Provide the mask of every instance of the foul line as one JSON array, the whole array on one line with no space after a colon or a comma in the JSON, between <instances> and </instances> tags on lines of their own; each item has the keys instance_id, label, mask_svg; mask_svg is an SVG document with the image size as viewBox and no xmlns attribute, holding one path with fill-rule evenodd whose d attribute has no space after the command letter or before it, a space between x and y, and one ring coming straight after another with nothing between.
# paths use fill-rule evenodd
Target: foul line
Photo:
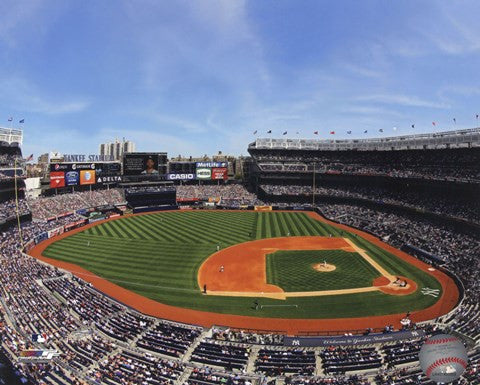
<instances>
[{"instance_id":1,"label":"foul line","mask_svg":"<svg viewBox=\"0 0 480 385\"><path fill-rule=\"evenodd\" d=\"M343 238L351 247L355 249L355 251L359 254L374 268L383 276L390 280L390 282L392 282L396 281L397 277L391 274L377 262L372 258L362 249L349 239L347 238Z\"/></svg>"}]
</instances>

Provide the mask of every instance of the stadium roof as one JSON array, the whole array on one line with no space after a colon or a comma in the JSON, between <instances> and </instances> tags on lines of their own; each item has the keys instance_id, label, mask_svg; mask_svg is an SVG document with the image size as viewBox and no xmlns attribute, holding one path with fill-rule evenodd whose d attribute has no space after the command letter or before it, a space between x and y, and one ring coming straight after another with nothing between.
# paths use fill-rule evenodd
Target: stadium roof
<instances>
[{"instance_id":1,"label":"stadium roof","mask_svg":"<svg viewBox=\"0 0 480 385\"><path fill-rule=\"evenodd\" d=\"M23 139L23 134L22 130L19 129L5 128L0 127L0 142L5 142L9 144L16 143L18 143L18 145L22 145Z\"/></svg>"},{"instance_id":2,"label":"stadium roof","mask_svg":"<svg viewBox=\"0 0 480 385\"><path fill-rule=\"evenodd\" d=\"M361 139L321 140L309 139L289 139L259 138L254 142L249 145L249 149L273 149L300 150L323 150L327 151L338 150L357 150L361 151L374 150L381 150L386 151L412 149L432 149L451 148L480 147L480 127L475 128L426 134L410 135L392 137Z\"/></svg>"}]
</instances>

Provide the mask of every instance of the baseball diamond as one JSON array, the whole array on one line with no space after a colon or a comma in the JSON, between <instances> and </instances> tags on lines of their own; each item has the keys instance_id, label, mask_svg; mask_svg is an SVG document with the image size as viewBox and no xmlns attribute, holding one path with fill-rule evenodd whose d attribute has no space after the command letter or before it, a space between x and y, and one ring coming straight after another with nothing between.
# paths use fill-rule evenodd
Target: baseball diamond
<instances>
[{"instance_id":1,"label":"baseball diamond","mask_svg":"<svg viewBox=\"0 0 480 385\"><path fill-rule=\"evenodd\" d=\"M142 215L131 215L95 223L41 243L30 252L33 256L66 269L92 283L100 290L145 313L185 322L194 320L203 325L221 324L264 329L296 331L345 329L350 321L361 327L365 324L382 327L387 322L398 324L404 313L410 311L415 322L447 313L455 304L459 295L456 287L448 282L450 278L440 271L429 271L427 265L361 231L335 224L312 212L195 211L164 212ZM313 270L312 265L326 261L336 266L336 271L323 273ZM440 292L439 297L425 296L421 289L427 287ZM394 283L400 276L404 281L404 287ZM251 305L254 298L260 299L258 308ZM270 318L273 322L261 323L265 318ZM269 306L279 304L296 306ZM343 319L343 324L334 320Z\"/></svg>"}]
</instances>

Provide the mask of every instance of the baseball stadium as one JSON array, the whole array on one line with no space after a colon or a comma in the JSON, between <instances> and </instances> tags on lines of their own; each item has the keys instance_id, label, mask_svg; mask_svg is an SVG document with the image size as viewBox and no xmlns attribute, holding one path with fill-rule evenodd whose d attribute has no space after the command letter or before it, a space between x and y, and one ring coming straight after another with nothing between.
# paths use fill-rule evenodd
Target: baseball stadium
<instances>
[{"instance_id":1,"label":"baseball stadium","mask_svg":"<svg viewBox=\"0 0 480 385\"><path fill-rule=\"evenodd\" d=\"M0 385L480 385L480 22L480 0L425 1L198 0L194 1L130 0L101 1L1 0L0 16Z\"/></svg>"},{"instance_id":2,"label":"baseball stadium","mask_svg":"<svg viewBox=\"0 0 480 385\"><path fill-rule=\"evenodd\" d=\"M4 359L26 383L37 384L136 384L136 375L161 384L284 384L389 384L393 376L404 383L431 383L418 366L418 354L425 339L443 332L453 333L467 345L470 357L465 378L474 384L480 334L478 313L476 255L478 248L478 188L480 129L450 131L439 134L343 141L258 139L247 146L251 157L243 162L244 179L229 179L234 160L193 162L169 160L165 153L126 153L121 162L72 163L67 155L55 154L47 166L50 177L46 185L26 176L26 164L21 151L23 131L4 128L2 132L2 188L4 212L11 210L2 225L2 322ZM154 178L140 173L152 158L160 171ZM410 192L401 200L406 181Z\"/></svg>"}]
</instances>

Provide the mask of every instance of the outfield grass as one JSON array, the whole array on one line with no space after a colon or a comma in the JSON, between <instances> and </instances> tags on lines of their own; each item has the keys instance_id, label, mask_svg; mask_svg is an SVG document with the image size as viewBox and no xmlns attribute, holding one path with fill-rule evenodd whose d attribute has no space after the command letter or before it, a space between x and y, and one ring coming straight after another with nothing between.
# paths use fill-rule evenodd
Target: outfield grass
<instances>
[{"instance_id":1,"label":"outfield grass","mask_svg":"<svg viewBox=\"0 0 480 385\"><path fill-rule=\"evenodd\" d=\"M216 250L217 245L224 247L254 239L285 236L328 235L348 237L365 250L391 273L414 279L422 287L441 289L441 285L436 279L363 239L324 223L315 220L304 213L296 212L263 212L173 211L121 218L85 230L51 244L44 252L45 256L76 264L92 272L132 291L163 303L195 309L224 313L268 317L297 318L323 318L364 316L390 314L426 308L436 302L437 298L421 295L420 290L408 296L392 296L377 292L352 295L294 298L288 299L281 304L297 304L299 308L266 308L256 311L251 308L253 300L248 298L205 296L201 294L197 281L197 272L203 261ZM281 302L271 299L261 299L260 304L273 304ZM349 280L347 275L342 280Z\"/></svg>"},{"instance_id":2,"label":"outfield grass","mask_svg":"<svg viewBox=\"0 0 480 385\"><path fill-rule=\"evenodd\" d=\"M380 276L377 270L362 257L357 253L353 253L340 250L300 250L296 251L288 250L284 250L267 255L267 282L278 286L287 292L334 290L367 287L371 286L374 279ZM324 261L336 267L335 271L327 272L321 272L314 270L312 266L317 263L323 263Z\"/></svg>"}]
</instances>

